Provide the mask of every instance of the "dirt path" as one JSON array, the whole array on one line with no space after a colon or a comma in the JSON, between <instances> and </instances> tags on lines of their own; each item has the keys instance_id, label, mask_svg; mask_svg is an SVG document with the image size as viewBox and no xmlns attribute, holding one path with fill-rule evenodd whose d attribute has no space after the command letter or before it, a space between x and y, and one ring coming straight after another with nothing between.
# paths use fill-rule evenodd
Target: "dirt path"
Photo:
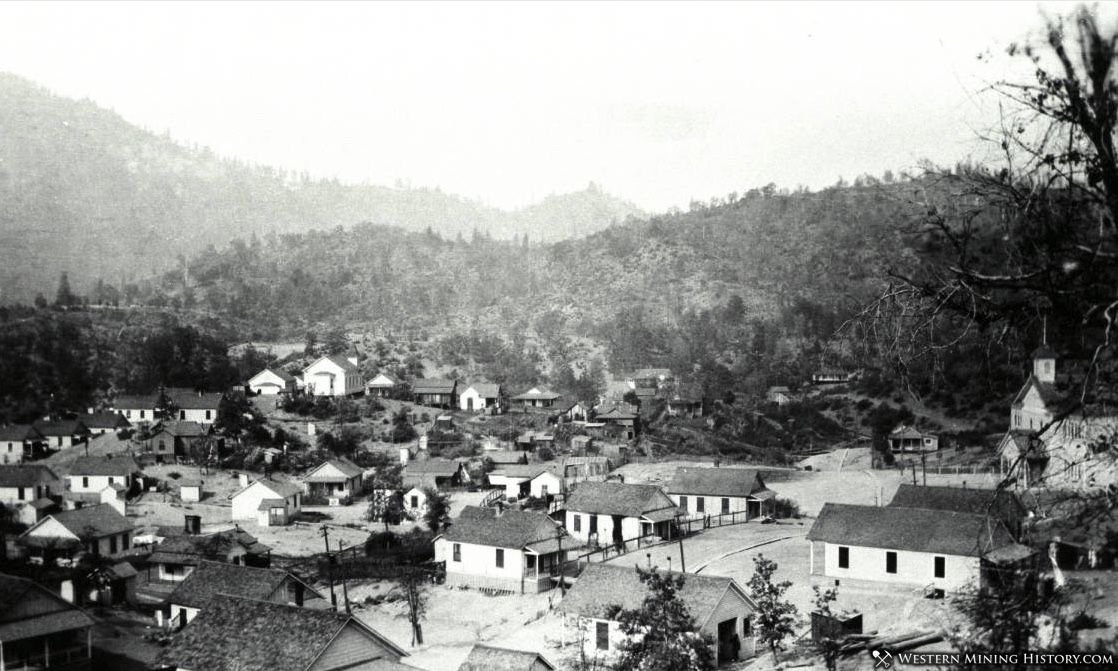
<instances>
[{"instance_id":1,"label":"dirt path","mask_svg":"<svg viewBox=\"0 0 1118 671\"><path fill-rule=\"evenodd\" d=\"M701 564L695 569L694 573L699 574L711 564L736 554L774 543L800 537L799 535L791 535L778 538L771 539L734 550L730 551Z\"/></svg>"}]
</instances>

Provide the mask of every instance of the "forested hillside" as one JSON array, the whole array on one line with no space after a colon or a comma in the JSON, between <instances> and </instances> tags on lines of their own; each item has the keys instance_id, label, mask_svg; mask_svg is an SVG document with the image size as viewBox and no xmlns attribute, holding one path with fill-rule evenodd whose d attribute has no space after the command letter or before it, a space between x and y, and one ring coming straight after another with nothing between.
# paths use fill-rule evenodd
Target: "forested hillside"
<instances>
[{"instance_id":1,"label":"forested hillside","mask_svg":"<svg viewBox=\"0 0 1118 671\"><path fill-rule=\"evenodd\" d=\"M78 291L88 291L98 276L119 285L176 267L208 245L272 231L304 231L371 221L420 231L429 225L451 235L479 230L499 238L526 236L533 240L552 240L589 233L639 212L634 206L607 195L594 186L577 193L552 197L533 207L510 213L434 190L344 184L221 158L205 148L187 147L128 123L121 117L92 103L59 97L21 78L0 73L0 246L9 252L0 274L0 302L29 301L67 269Z\"/></svg>"}]
</instances>

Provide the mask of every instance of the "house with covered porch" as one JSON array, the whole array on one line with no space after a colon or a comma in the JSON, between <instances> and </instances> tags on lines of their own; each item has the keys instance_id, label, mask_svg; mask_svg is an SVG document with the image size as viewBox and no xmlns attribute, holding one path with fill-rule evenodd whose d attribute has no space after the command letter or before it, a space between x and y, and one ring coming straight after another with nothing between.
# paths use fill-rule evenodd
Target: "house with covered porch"
<instances>
[{"instance_id":1,"label":"house with covered porch","mask_svg":"<svg viewBox=\"0 0 1118 671\"><path fill-rule=\"evenodd\" d=\"M534 387L524 392L516 395L512 397L511 402L512 407L527 411L529 410L544 409L550 410L559 405L561 401L561 395L543 387Z\"/></svg>"},{"instance_id":2,"label":"house with covered porch","mask_svg":"<svg viewBox=\"0 0 1118 671\"><path fill-rule=\"evenodd\" d=\"M0 573L0 668L15 670L31 670L62 669L66 671L87 671L92 668L92 631L95 621L87 613L41 585L29 579Z\"/></svg>"},{"instance_id":3,"label":"house with covered porch","mask_svg":"<svg viewBox=\"0 0 1118 671\"><path fill-rule=\"evenodd\" d=\"M576 485L568 494L565 501L565 527L570 535L592 546L638 543L638 538L652 536L670 539L676 521L682 514L674 502L657 485L629 484L614 482L585 481Z\"/></svg>"},{"instance_id":4,"label":"house with covered porch","mask_svg":"<svg viewBox=\"0 0 1118 671\"><path fill-rule=\"evenodd\" d=\"M899 425L886 437L891 452L895 454L907 453L933 452L939 450L939 439L937 435L920 431L910 425Z\"/></svg>"},{"instance_id":5,"label":"house with covered porch","mask_svg":"<svg viewBox=\"0 0 1118 671\"><path fill-rule=\"evenodd\" d=\"M589 564L579 576L556 609L562 614L574 640L581 640L583 657L597 668L609 668L616 660L622 644L630 639L622 630L616 615L617 610L639 609L648 593L648 585L640 580L634 564ZM755 649L752 621L757 604L733 578L706 574L681 573L656 569L684 580L677 594L686 606L694 622L695 632L709 639L718 666L733 663L753 656Z\"/></svg>"},{"instance_id":6,"label":"house with covered porch","mask_svg":"<svg viewBox=\"0 0 1118 671\"><path fill-rule=\"evenodd\" d=\"M467 506L444 533L435 537L435 560L446 562L446 586L460 586L516 593L536 593L552 588L551 576L566 560L569 552L582 546L574 539L566 538L562 528L542 512L520 511Z\"/></svg>"},{"instance_id":7,"label":"house with covered porch","mask_svg":"<svg viewBox=\"0 0 1118 671\"><path fill-rule=\"evenodd\" d=\"M21 534L17 541L27 552L34 563L56 563L60 565L69 565L86 554L102 557L111 557L130 549L134 528L132 522L110 505L100 504L48 515Z\"/></svg>"},{"instance_id":8,"label":"house with covered porch","mask_svg":"<svg viewBox=\"0 0 1118 671\"><path fill-rule=\"evenodd\" d=\"M307 496L315 499L332 500L348 503L350 499L360 494L364 475L364 470L346 458L338 458L328 460L308 471L302 480Z\"/></svg>"},{"instance_id":9,"label":"house with covered porch","mask_svg":"<svg viewBox=\"0 0 1118 671\"><path fill-rule=\"evenodd\" d=\"M666 488L666 492L689 520L718 515L731 515L735 519L748 520L760 518L774 514L776 494L766 487L757 469L729 468L703 468L683 467L677 469L671 482Z\"/></svg>"},{"instance_id":10,"label":"house with covered porch","mask_svg":"<svg viewBox=\"0 0 1118 671\"><path fill-rule=\"evenodd\" d=\"M458 386L456 380L438 379L417 379L412 382L412 390L415 404L448 409L457 406Z\"/></svg>"}]
</instances>

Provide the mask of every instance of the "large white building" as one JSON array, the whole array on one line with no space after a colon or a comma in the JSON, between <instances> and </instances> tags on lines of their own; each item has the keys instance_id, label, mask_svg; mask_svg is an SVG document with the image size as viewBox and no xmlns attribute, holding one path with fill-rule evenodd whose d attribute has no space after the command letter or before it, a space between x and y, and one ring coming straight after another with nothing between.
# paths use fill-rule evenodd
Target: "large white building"
<instances>
[{"instance_id":1,"label":"large white building","mask_svg":"<svg viewBox=\"0 0 1118 671\"><path fill-rule=\"evenodd\" d=\"M1010 413L1010 429L999 444L999 459L1003 475L1010 478L1020 487L1044 486L1062 488L1097 489L1118 484L1118 462L1111 455L1113 450L1110 444L1118 430L1118 409L1088 402L1085 406L1077 404L1081 389L1066 375L1058 376L1057 355L1045 345L1033 353L1031 374L1013 401ZM1074 412L1067 412L1068 406L1074 407Z\"/></svg>"},{"instance_id":2,"label":"large white building","mask_svg":"<svg viewBox=\"0 0 1118 671\"><path fill-rule=\"evenodd\" d=\"M357 366L356 356L348 358L342 355L331 355L320 358L305 368L302 375L305 387L306 393L316 396L342 397L358 394L364 391L364 381Z\"/></svg>"}]
</instances>

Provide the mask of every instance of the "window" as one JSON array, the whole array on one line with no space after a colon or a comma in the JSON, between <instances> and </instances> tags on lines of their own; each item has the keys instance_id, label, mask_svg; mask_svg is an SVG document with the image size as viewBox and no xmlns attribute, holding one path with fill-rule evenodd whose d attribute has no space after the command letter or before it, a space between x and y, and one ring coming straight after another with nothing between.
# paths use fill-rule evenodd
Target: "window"
<instances>
[{"instance_id":1,"label":"window","mask_svg":"<svg viewBox=\"0 0 1118 671\"><path fill-rule=\"evenodd\" d=\"M18 488L18 499L21 500L25 500L25 491L23 487L19 487L21 488Z\"/></svg>"},{"instance_id":2,"label":"window","mask_svg":"<svg viewBox=\"0 0 1118 671\"><path fill-rule=\"evenodd\" d=\"M130 541L129 536L127 532L121 534L121 550L127 550L130 545Z\"/></svg>"},{"instance_id":3,"label":"window","mask_svg":"<svg viewBox=\"0 0 1118 671\"><path fill-rule=\"evenodd\" d=\"M89 486L89 479L87 476L83 476L82 479L82 487L84 488Z\"/></svg>"},{"instance_id":4,"label":"window","mask_svg":"<svg viewBox=\"0 0 1118 671\"><path fill-rule=\"evenodd\" d=\"M934 559L934 577L939 578L945 578L945 557L940 556L936 556Z\"/></svg>"},{"instance_id":5,"label":"window","mask_svg":"<svg viewBox=\"0 0 1118 671\"><path fill-rule=\"evenodd\" d=\"M721 498L721 514L730 514L730 498Z\"/></svg>"},{"instance_id":6,"label":"window","mask_svg":"<svg viewBox=\"0 0 1118 671\"><path fill-rule=\"evenodd\" d=\"M849 568L849 547L839 546L838 549L838 567L845 569Z\"/></svg>"},{"instance_id":7,"label":"window","mask_svg":"<svg viewBox=\"0 0 1118 671\"><path fill-rule=\"evenodd\" d=\"M599 622L594 623L596 624L596 646L598 650L609 650L609 626L608 622Z\"/></svg>"},{"instance_id":8,"label":"window","mask_svg":"<svg viewBox=\"0 0 1118 671\"><path fill-rule=\"evenodd\" d=\"M495 552L496 568L504 568L504 550L499 548Z\"/></svg>"},{"instance_id":9,"label":"window","mask_svg":"<svg viewBox=\"0 0 1118 671\"><path fill-rule=\"evenodd\" d=\"M139 419L145 419L145 412L144 410L140 410L139 413Z\"/></svg>"},{"instance_id":10,"label":"window","mask_svg":"<svg viewBox=\"0 0 1118 671\"><path fill-rule=\"evenodd\" d=\"M688 510L688 496L680 496L680 500L679 507L684 511Z\"/></svg>"},{"instance_id":11,"label":"window","mask_svg":"<svg viewBox=\"0 0 1118 671\"><path fill-rule=\"evenodd\" d=\"M596 515L590 513L589 518L589 534L594 535L598 533L598 519Z\"/></svg>"},{"instance_id":12,"label":"window","mask_svg":"<svg viewBox=\"0 0 1118 671\"><path fill-rule=\"evenodd\" d=\"M207 420L211 420L212 418L212 411L210 410L206 410L205 413L205 419Z\"/></svg>"},{"instance_id":13,"label":"window","mask_svg":"<svg viewBox=\"0 0 1118 671\"><path fill-rule=\"evenodd\" d=\"M115 536L109 537L109 553L114 555L117 551L117 540Z\"/></svg>"},{"instance_id":14,"label":"window","mask_svg":"<svg viewBox=\"0 0 1118 671\"><path fill-rule=\"evenodd\" d=\"M695 501L696 505L696 512L701 513L705 513L705 497L696 497Z\"/></svg>"},{"instance_id":15,"label":"window","mask_svg":"<svg viewBox=\"0 0 1118 671\"><path fill-rule=\"evenodd\" d=\"M114 477L112 476L108 476L108 484L110 485L114 484Z\"/></svg>"},{"instance_id":16,"label":"window","mask_svg":"<svg viewBox=\"0 0 1118 671\"><path fill-rule=\"evenodd\" d=\"M897 574L897 553L890 551L886 553L886 573L893 574Z\"/></svg>"},{"instance_id":17,"label":"window","mask_svg":"<svg viewBox=\"0 0 1118 671\"><path fill-rule=\"evenodd\" d=\"M412 495L411 497L411 501L410 505L413 509L414 508L418 507L418 495Z\"/></svg>"},{"instance_id":18,"label":"window","mask_svg":"<svg viewBox=\"0 0 1118 671\"><path fill-rule=\"evenodd\" d=\"M581 531L581 515L577 514L573 514L573 529L576 533Z\"/></svg>"},{"instance_id":19,"label":"window","mask_svg":"<svg viewBox=\"0 0 1118 671\"><path fill-rule=\"evenodd\" d=\"M542 486L541 484L541 497L547 498L548 494L548 486L547 484L543 484Z\"/></svg>"},{"instance_id":20,"label":"window","mask_svg":"<svg viewBox=\"0 0 1118 671\"><path fill-rule=\"evenodd\" d=\"M461 544L455 542L452 547L452 556L454 562L461 562Z\"/></svg>"},{"instance_id":21,"label":"window","mask_svg":"<svg viewBox=\"0 0 1118 671\"><path fill-rule=\"evenodd\" d=\"M186 411L184 410L180 410L179 417L180 420L185 420L186 418Z\"/></svg>"},{"instance_id":22,"label":"window","mask_svg":"<svg viewBox=\"0 0 1118 671\"><path fill-rule=\"evenodd\" d=\"M536 565L536 555L526 554L525 557L525 565L526 569L535 569Z\"/></svg>"}]
</instances>

